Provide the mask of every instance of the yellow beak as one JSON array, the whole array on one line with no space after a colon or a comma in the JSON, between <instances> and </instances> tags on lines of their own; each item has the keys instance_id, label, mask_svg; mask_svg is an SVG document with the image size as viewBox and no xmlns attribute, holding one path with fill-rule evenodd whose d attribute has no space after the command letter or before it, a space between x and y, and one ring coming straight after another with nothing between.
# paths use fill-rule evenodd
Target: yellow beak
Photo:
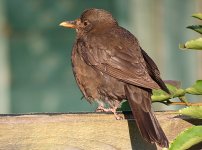
<instances>
[{"instance_id":1,"label":"yellow beak","mask_svg":"<svg viewBox=\"0 0 202 150\"><path fill-rule=\"evenodd\" d=\"M76 28L76 21L65 21L61 23L58 25L68 28Z\"/></svg>"}]
</instances>

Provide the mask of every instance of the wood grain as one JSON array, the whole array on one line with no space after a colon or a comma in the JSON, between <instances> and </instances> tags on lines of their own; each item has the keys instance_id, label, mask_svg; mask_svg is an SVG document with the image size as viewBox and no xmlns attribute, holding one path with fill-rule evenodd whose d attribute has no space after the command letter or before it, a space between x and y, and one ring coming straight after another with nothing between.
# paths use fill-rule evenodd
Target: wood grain
<instances>
[{"instance_id":1,"label":"wood grain","mask_svg":"<svg viewBox=\"0 0 202 150\"><path fill-rule=\"evenodd\" d=\"M154 145L148 143L143 140L140 135L133 118L130 113L126 112L125 114L121 113L120 115L123 116L124 120L116 120L112 114L94 113L80 113L58 114L35 114L13 115L0 115L0 150L132 150L150 150L161 149ZM178 116L173 112L156 112L156 115L166 134L170 141L179 133L188 127L192 126L192 123L197 124L201 124L200 120L193 120L185 117L183 118Z\"/></svg>"}]
</instances>

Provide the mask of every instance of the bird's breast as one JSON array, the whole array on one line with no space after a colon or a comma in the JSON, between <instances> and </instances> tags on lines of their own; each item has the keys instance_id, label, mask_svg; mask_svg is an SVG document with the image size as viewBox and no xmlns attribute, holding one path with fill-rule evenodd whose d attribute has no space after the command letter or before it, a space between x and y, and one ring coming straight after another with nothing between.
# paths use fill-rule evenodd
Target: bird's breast
<instances>
[{"instance_id":1,"label":"bird's breast","mask_svg":"<svg viewBox=\"0 0 202 150\"><path fill-rule=\"evenodd\" d=\"M85 46L83 45L79 45L79 43L76 43L78 44L74 46L72 53L72 62L73 72L77 83L79 87L85 98L91 102L91 101L96 100L103 100L112 98L113 99L120 99L120 97L124 97L124 83L104 73L103 73L97 69L96 69L91 65L87 63L84 57L82 57L81 48L87 48L82 46Z\"/></svg>"},{"instance_id":2,"label":"bird's breast","mask_svg":"<svg viewBox=\"0 0 202 150\"><path fill-rule=\"evenodd\" d=\"M77 48L73 48L72 55L72 62L73 72L77 83L80 89L84 96L87 100L91 101L95 99L99 99L99 94L97 91L98 85L99 87L100 82L99 78L100 74L93 69L92 67L87 64L81 55L78 49Z\"/></svg>"}]
</instances>

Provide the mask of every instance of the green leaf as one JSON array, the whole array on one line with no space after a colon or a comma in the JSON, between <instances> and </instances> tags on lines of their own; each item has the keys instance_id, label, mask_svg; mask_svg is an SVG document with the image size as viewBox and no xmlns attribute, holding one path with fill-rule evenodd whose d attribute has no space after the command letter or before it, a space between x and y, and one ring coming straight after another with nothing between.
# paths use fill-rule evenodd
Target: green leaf
<instances>
[{"instance_id":1,"label":"green leaf","mask_svg":"<svg viewBox=\"0 0 202 150\"><path fill-rule=\"evenodd\" d=\"M186 28L191 29L201 34L202 34L202 25L191 25L193 26L189 26Z\"/></svg>"},{"instance_id":2,"label":"green leaf","mask_svg":"<svg viewBox=\"0 0 202 150\"><path fill-rule=\"evenodd\" d=\"M179 45L179 48L184 49L191 49L202 50L202 38L198 38L198 39L187 41L184 45L182 44Z\"/></svg>"},{"instance_id":3,"label":"green leaf","mask_svg":"<svg viewBox=\"0 0 202 150\"><path fill-rule=\"evenodd\" d=\"M192 17L202 20L202 13L195 13L197 14L193 14Z\"/></svg>"},{"instance_id":4,"label":"green leaf","mask_svg":"<svg viewBox=\"0 0 202 150\"><path fill-rule=\"evenodd\" d=\"M185 150L198 143L202 142L202 126L194 126L192 127L191 127L180 133L176 138L170 145L170 146L169 150Z\"/></svg>"},{"instance_id":5,"label":"green leaf","mask_svg":"<svg viewBox=\"0 0 202 150\"><path fill-rule=\"evenodd\" d=\"M188 116L195 118L202 119L202 106L189 106L191 107L187 107L179 110L178 113Z\"/></svg>"},{"instance_id":6,"label":"green leaf","mask_svg":"<svg viewBox=\"0 0 202 150\"><path fill-rule=\"evenodd\" d=\"M158 89L160 90L153 90L153 95L151 96L152 100L152 102L158 102L167 100L171 98L169 94L168 94L162 90Z\"/></svg>"},{"instance_id":7,"label":"green leaf","mask_svg":"<svg viewBox=\"0 0 202 150\"><path fill-rule=\"evenodd\" d=\"M199 39L187 41L185 44L185 47L189 49L201 49L202 51L202 38L197 38Z\"/></svg>"},{"instance_id":8,"label":"green leaf","mask_svg":"<svg viewBox=\"0 0 202 150\"><path fill-rule=\"evenodd\" d=\"M186 92L190 94L197 95L202 95L202 80L197 80L194 85L193 85L189 88L185 89Z\"/></svg>"},{"instance_id":9,"label":"green leaf","mask_svg":"<svg viewBox=\"0 0 202 150\"><path fill-rule=\"evenodd\" d=\"M160 90L153 90L153 95L151 96L152 100L152 102L155 102L164 101L172 98L184 96L185 94L185 90L178 88L170 84L166 84L166 85L171 93L171 95L170 95L163 91L159 89Z\"/></svg>"},{"instance_id":10,"label":"green leaf","mask_svg":"<svg viewBox=\"0 0 202 150\"><path fill-rule=\"evenodd\" d=\"M197 38L199 39L187 41L185 44L181 44L180 43L179 48L184 49L191 49L202 50L202 38Z\"/></svg>"}]
</instances>

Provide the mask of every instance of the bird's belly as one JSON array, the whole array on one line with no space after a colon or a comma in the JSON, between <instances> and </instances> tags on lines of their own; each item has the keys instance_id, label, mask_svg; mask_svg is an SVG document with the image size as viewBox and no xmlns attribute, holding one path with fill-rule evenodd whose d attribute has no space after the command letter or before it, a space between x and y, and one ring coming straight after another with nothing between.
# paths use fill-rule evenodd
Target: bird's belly
<instances>
[{"instance_id":1,"label":"bird's belly","mask_svg":"<svg viewBox=\"0 0 202 150\"><path fill-rule=\"evenodd\" d=\"M102 101L107 102L115 100L119 100L120 101L125 98L124 83L108 75L104 74L98 70L95 69L91 66L85 63L83 59L77 54L75 54L72 58L73 70L75 78L80 89L86 99L90 102L97 100L101 100Z\"/></svg>"}]
</instances>

